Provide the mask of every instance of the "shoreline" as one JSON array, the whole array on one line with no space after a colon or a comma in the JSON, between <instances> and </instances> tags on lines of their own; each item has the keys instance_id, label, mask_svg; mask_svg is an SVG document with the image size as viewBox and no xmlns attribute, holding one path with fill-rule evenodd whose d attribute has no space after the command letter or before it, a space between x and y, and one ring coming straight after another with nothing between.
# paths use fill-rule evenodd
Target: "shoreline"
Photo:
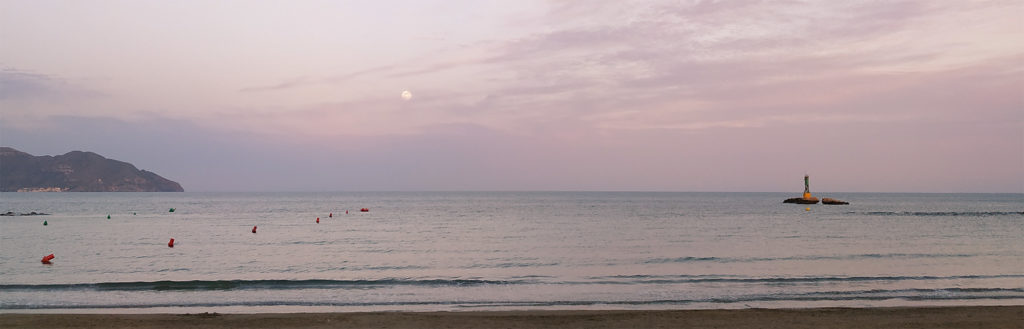
<instances>
[{"instance_id":1,"label":"shoreline","mask_svg":"<svg viewBox=\"0 0 1024 329\"><path fill-rule=\"evenodd\" d=\"M176 327L199 328L477 328L683 328L1019 328L1024 327L1024 306L945 306L939 307L819 308L768 309L656 310L482 311L452 312L390 312L229 314L209 313L187 314L70 314L0 313L0 328L157 328Z\"/></svg>"}]
</instances>

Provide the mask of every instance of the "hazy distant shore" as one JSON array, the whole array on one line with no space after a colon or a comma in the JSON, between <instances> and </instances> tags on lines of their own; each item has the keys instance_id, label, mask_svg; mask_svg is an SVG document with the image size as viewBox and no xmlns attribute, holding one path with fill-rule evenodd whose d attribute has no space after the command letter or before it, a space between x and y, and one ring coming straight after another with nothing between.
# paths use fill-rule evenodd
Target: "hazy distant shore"
<instances>
[{"instance_id":1,"label":"hazy distant shore","mask_svg":"<svg viewBox=\"0 0 1024 329\"><path fill-rule=\"evenodd\" d=\"M196 328L475 328L776 328L1021 328L1024 323L1024 306L964 306L958 307L843 308L711 310L623 311L519 311L497 312L424 312L315 313L235 314L0 314L0 328L160 328L171 327Z\"/></svg>"}]
</instances>

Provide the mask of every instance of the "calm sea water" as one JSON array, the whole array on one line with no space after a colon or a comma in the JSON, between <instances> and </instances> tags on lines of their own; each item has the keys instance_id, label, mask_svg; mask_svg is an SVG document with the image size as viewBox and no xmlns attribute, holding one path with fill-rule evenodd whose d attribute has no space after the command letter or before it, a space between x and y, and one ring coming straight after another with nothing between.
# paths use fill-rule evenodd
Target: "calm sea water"
<instances>
[{"instance_id":1,"label":"calm sea water","mask_svg":"<svg viewBox=\"0 0 1024 329\"><path fill-rule=\"evenodd\" d=\"M558 192L382 193L0 193L0 212L46 212L48 216L0 217L0 312L264 312L525 309L623 309L1024 304L1024 194L829 194L853 203L843 206L781 204L792 193L604 193ZM39 259L53 252L53 265L43 265Z\"/></svg>"}]
</instances>

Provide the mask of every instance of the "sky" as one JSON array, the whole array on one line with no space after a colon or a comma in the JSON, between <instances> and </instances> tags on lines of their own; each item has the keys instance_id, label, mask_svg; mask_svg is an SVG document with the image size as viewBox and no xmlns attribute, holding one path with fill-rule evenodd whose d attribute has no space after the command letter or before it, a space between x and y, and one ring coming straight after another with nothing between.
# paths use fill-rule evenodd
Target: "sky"
<instances>
[{"instance_id":1,"label":"sky","mask_svg":"<svg viewBox=\"0 0 1024 329\"><path fill-rule=\"evenodd\" d=\"M0 144L36 155L56 155L79 149L130 163L182 184L186 191L528 190L802 192L803 174L810 174L812 192L1024 192L1024 2L1016 1L300 1L0 1Z\"/></svg>"}]
</instances>

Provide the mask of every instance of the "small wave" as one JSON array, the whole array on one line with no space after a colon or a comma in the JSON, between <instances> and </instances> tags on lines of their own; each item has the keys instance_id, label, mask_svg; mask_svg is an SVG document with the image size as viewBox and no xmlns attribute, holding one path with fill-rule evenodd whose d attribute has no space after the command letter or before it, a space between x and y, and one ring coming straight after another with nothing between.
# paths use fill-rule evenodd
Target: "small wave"
<instances>
[{"instance_id":1,"label":"small wave","mask_svg":"<svg viewBox=\"0 0 1024 329\"><path fill-rule=\"evenodd\" d=\"M895 258L949 258L972 257L979 255L965 254L933 254L911 253L898 253L876 254L833 255L811 255L779 257L697 257L657 258L647 259L641 263L646 264L682 263L699 262L719 262L723 263L744 262L788 261L795 260L801 261L814 260L845 260L868 259Z\"/></svg>"},{"instance_id":2,"label":"small wave","mask_svg":"<svg viewBox=\"0 0 1024 329\"><path fill-rule=\"evenodd\" d=\"M465 269L493 268L519 268L540 267L544 267L557 266L561 264L555 262L547 263L531 263L509 262L503 262L505 263L487 264L474 264L469 266L459 267Z\"/></svg>"},{"instance_id":3,"label":"small wave","mask_svg":"<svg viewBox=\"0 0 1024 329\"><path fill-rule=\"evenodd\" d=\"M213 280L114 282L59 284L6 284L0 285L0 291L31 290L82 290L105 291L141 291L238 290L276 290L299 289L326 289L365 288L381 286L468 286L492 284L499 284L506 285L510 284L527 283L525 281L476 280L460 279L432 279L416 280L394 279L381 279L379 280Z\"/></svg>"},{"instance_id":4,"label":"small wave","mask_svg":"<svg viewBox=\"0 0 1024 329\"><path fill-rule=\"evenodd\" d=\"M623 285L646 284L727 283L791 284L833 282L904 281L923 281L973 279L1023 278L1024 274L1019 275L993 275L989 276L977 275L949 276L861 276L849 277L835 276L813 277L762 277L669 275L665 276L637 275L589 277L585 281L573 282L549 282L532 277L510 280L456 279L425 279L421 280L399 279L359 280L212 280L115 282L52 284L0 284L0 291L76 290L95 291L199 291L222 290L279 290L302 289L362 289L399 286L450 287L490 285L514 285L543 283L552 284L612 284Z\"/></svg>"},{"instance_id":5,"label":"small wave","mask_svg":"<svg viewBox=\"0 0 1024 329\"><path fill-rule=\"evenodd\" d=\"M358 268L357 269L365 270L380 271L402 270L419 269L426 269L429 267L414 265L404 265L402 266L373 266Z\"/></svg>"},{"instance_id":6,"label":"small wave","mask_svg":"<svg viewBox=\"0 0 1024 329\"><path fill-rule=\"evenodd\" d=\"M925 217L945 217L949 216L958 217L977 217L1000 216L1024 215L1024 211L1013 211L1007 212L1003 211L983 212L913 212L909 211L899 212L882 211L878 212L866 212L860 213L854 212L850 212L847 214L859 214L877 216L902 216Z\"/></svg>"},{"instance_id":7,"label":"small wave","mask_svg":"<svg viewBox=\"0 0 1024 329\"><path fill-rule=\"evenodd\" d=\"M649 259L643 262L647 264L672 263L704 262L718 262L731 260L731 258L707 257L694 257L686 256L688 257L666 258L657 258Z\"/></svg>"},{"instance_id":8,"label":"small wave","mask_svg":"<svg viewBox=\"0 0 1024 329\"><path fill-rule=\"evenodd\" d=\"M638 275L589 277L591 281L573 282L575 284L622 284L626 285L639 284L671 284L694 283L750 283L773 284L790 284L836 282L861 282L884 281L926 281L949 280L986 279L1015 278L1024 278L1024 274L1018 275L972 275L950 276L834 276L808 277L755 277L686 275L666 276Z\"/></svg>"},{"instance_id":9,"label":"small wave","mask_svg":"<svg viewBox=\"0 0 1024 329\"><path fill-rule=\"evenodd\" d=\"M301 306L310 307L317 306L340 307L404 306L445 305L462 308L505 307L546 307L569 306L620 305L642 306L647 305L681 305L699 303L738 303L800 301L806 302L821 301L898 300L924 301L935 300L1019 300L1024 299L1024 288L942 288L938 289L914 289L839 291L831 291L785 294L758 294L723 296L703 298L684 299L632 300L561 300L547 301L525 300L427 301L379 301L357 302L276 300L208 302L157 303L77 304L0 304L0 309L14 310L25 309L101 309L183 307L274 306Z\"/></svg>"},{"instance_id":10,"label":"small wave","mask_svg":"<svg viewBox=\"0 0 1024 329\"><path fill-rule=\"evenodd\" d=\"M826 301L891 300L899 299L917 301L942 300L971 300L994 299L999 300L1024 299L1024 288L1014 289L992 288L947 288L945 289L923 289L840 291L802 293L796 294L754 295L727 296L698 299L629 300L625 301L556 301L548 302L466 303L459 307L531 306L535 307L556 306L628 305L681 305L699 303L716 303L720 304L737 303L801 301L805 302Z\"/></svg>"},{"instance_id":11,"label":"small wave","mask_svg":"<svg viewBox=\"0 0 1024 329\"><path fill-rule=\"evenodd\" d=\"M1024 288L941 288L939 289L880 289L853 291L830 291L793 294L761 295L747 296L747 300L739 301L833 301L856 300L881 300L898 299L922 301L927 300L961 300L984 299L1024 299ZM725 302L731 302L730 298L719 298Z\"/></svg>"}]
</instances>

